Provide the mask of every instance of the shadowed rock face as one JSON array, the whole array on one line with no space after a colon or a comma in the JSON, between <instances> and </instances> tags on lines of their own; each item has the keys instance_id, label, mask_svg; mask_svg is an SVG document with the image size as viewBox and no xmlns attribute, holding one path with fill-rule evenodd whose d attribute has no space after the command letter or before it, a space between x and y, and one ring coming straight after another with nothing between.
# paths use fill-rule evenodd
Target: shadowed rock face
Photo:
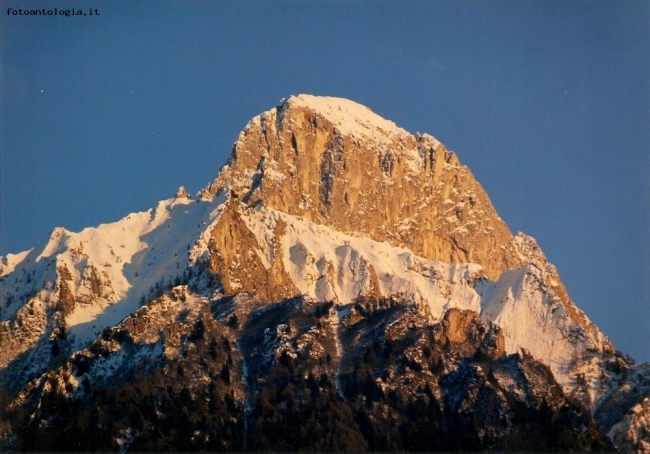
<instances>
[{"instance_id":1,"label":"shadowed rock face","mask_svg":"<svg viewBox=\"0 0 650 454\"><path fill-rule=\"evenodd\" d=\"M392 450L417 452L494 450L522 452L532 450L553 452L580 451L608 451L613 449L586 410L563 394L549 369L528 355L504 355L498 327L484 325L474 312L451 309L440 323L429 324L410 300L360 298L346 306L297 298L271 303L240 296L209 301L192 293L188 286L179 286L170 293L154 300L113 329L105 330L92 345L69 358L63 365L34 381L18 398L17 405L8 407L8 424L20 428L22 411L32 414L13 441L12 448L30 451L52 448L77 451L108 450L154 451L192 449L215 451L315 451L374 452Z\"/></svg>"},{"instance_id":2,"label":"shadowed rock face","mask_svg":"<svg viewBox=\"0 0 650 454\"><path fill-rule=\"evenodd\" d=\"M366 235L376 240L407 247L420 256L449 263L476 263L483 266L488 277L495 280L504 269L519 267L523 262L508 228L495 212L487 196L467 167L460 165L455 155L433 137L419 134L414 136L372 113L366 108L346 100L302 96L290 98L279 106L252 119L235 142L230 160L217 177L200 195L206 197L224 188L234 191L242 201L251 206L260 203L288 214L302 216L313 222L328 225L340 231Z\"/></svg>"}]
</instances>

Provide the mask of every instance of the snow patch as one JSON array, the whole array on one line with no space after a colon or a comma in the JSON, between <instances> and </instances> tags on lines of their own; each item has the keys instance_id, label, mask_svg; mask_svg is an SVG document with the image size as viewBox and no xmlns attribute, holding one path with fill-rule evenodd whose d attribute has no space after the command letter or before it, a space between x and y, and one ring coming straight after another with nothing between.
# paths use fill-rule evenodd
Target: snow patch
<instances>
[{"instance_id":1,"label":"snow patch","mask_svg":"<svg viewBox=\"0 0 650 454\"><path fill-rule=\"evenodd\" d=\"M374 140L381 134L399 136L411 136L408 132L396 126L394 122L385 119L373 112L367 107L344 98L327 97L302 94L297 96L291 96L286 102L287 104L300 106L308 108L324 116L342 133L346 135Z\"/></svg>"}]
</instances>

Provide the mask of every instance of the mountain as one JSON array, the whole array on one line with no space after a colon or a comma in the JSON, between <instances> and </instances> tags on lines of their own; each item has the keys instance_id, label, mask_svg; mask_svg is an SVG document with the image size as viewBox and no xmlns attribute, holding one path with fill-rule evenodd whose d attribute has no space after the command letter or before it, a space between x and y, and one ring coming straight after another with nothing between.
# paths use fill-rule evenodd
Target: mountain
<instances>
[{"instance_id":1,"label":"mountain","mask_svg":"<svg viewBox=\"0 0 650 454\"><path fill-rule=\"evenodd\" d=\"M229 450L405 450L414 451L498 449L503 450L631 450L650 453L650 364L638 364L614 349L607 337L572 303L555 267L548 262L534 239L519 232L513 236L468 168L431 135L409 133L352 101L300 94L250 120L235 142L229 159L215 179L192 199L183 188L151 210L76 233L58 227L36 248L1 258L0 373L2 416L0 436L6 449Z\"/></svg>"}]
</instances>

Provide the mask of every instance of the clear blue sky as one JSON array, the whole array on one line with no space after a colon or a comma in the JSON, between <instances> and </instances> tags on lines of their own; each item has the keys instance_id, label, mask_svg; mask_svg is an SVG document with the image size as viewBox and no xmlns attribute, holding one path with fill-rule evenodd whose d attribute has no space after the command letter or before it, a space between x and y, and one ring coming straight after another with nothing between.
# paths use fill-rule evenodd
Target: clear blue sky
<instances>
[{"instance_id":1,"label":"clear blue sky","mask_svg":"<svg viewBox=\"0 0 650 454\"><path fill-rule=\"evenodd\" d=\"M0 252L17 252L32 247L58 225L75 231L149 208L161 199L171 197L181 183L194 193L212 179L225 161L237 134L251 117L272 107L289 94L307 93L347 97L365 105L411 132L427 132L437 137L471 168L514 233L520 230L533 236L557 268L573 299L621 350L639 360L650 360L650 95L650 1L371 1L252 1L0 0L1 97ZM7 8L70 8L98 8L99 17L31 17L7 15Z\"/></svg>"}]
</instances>

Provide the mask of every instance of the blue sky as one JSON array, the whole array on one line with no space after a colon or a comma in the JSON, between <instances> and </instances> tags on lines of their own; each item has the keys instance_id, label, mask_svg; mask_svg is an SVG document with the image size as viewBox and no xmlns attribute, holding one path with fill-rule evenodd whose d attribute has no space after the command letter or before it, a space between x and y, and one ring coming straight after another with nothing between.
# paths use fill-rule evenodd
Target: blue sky
<instances>
[{"instance_id":1,"label":"blue sky","mask_svg":"<svg viewBox=\"0 0 650 454\"><path fill-rule=\"evenodd\" d=\"M237 134L251 117L272 107L289 94L305 93L349 97L408 130L432 133L470 167L513 232L521 230L535 237L551 262L556 265L573 301L611 338L617 348L639 360L650 360L650 89L650 2L641 1L307 1L268 1L60 0L0 0L0 153L0 253L17 252L32 247L58 225L75 231L152 207L158 200L171 197L180 184L194 193L211 181L225 161ZM6 9L45 8L98 8L99 17L31 17L6 15Z\"/></svg>"}]
</instances>

